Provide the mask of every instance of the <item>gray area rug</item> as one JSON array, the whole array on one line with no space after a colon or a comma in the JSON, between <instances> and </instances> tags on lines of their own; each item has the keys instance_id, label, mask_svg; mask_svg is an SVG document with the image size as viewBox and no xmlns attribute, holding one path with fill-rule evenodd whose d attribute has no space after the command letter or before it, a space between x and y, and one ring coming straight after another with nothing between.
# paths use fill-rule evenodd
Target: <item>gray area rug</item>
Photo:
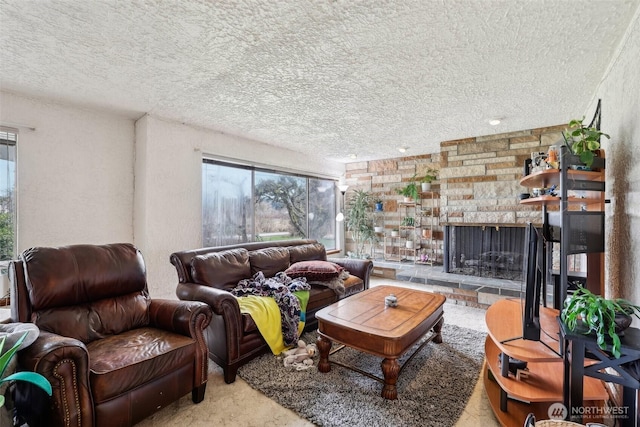
<instances>
[{"instance_id":1,"label":"gray area rug","mask_svg":"<svg viewBox=\"0 0 640 427\"><path fill-rule=\"evenodd\" d=\"M381 398L382 383L356 372L334 365L329 373L321 374L317 369L318 357L314 357L314 365L311 369L299 371L284 367L282 359L271 354L262 355L239 369L239 375L254 388L318 426L453 426L460 416L477 382L484 355L484 333L446 324L445 318L442 344L428 343L403 370L398 380L398 400L391 401ZM379 358L346 347L328 358L357 367L378 377L382 377ZM316 334L312 332L302 335L305 342L315 342Z\"/></svg>"}]
</instances>

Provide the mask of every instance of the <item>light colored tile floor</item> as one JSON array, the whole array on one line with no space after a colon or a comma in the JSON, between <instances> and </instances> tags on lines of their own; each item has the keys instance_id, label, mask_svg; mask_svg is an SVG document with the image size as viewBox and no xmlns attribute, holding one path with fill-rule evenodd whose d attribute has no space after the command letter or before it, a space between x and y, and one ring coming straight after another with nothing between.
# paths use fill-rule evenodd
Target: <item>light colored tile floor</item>
<instances>
[{"instance_id":1,"label":"light colored tile floor","mask_svg":"<svg viewBox=\"0 0 640 427\"><path fill-rule=\"evenodd\" d=\"M189 396L184 398L138 424L139 427L173 426L179 421L180 425L201 426L233 426L252 427L267 426L304 427L313 425L289 410L280 406L251 387L239 377L230 385L225 384L222 377L222 370L210 361L209 378L205 401L198 405L193 405ZM480 378L461 417L455 427L487 427L500 426L494 416L485 394L481 379ZM451 324L485 332L484 310L456 304L452 301L445 303L445 322ZM386 284L429 290L427 285L376 278L372 278L371 286ZM477 346L484 346L484 342L479 342Z\"/></svg>"}]
</instances>

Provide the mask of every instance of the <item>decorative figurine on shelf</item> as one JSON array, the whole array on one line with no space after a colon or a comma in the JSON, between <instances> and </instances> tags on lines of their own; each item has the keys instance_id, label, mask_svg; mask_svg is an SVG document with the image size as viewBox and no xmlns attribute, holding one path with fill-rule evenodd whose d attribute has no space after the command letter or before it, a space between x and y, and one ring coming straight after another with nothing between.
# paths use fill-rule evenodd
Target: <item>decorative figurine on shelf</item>
<instances>
[{"instance_id":1,"label":"decorative figurine on shelf","mask_svg":"<svg viewBox=\"0 0 640 427\"><path fill-rule=\"evenodd\" d=\"M543 152L531 152L531 173L539 172L545 169L547 165L545 161L547 157L547 154Z\"/></svg>"},{"instance_id":2,"label":"decorative figurine on shelf","mask_svg":"<svg viewBox=\"0 0 640 427\"><path fill-rule=\"evenodd\" d=\"M546 162L552 168L557 169L558 167L558 163L559 151L557 146L550 146L549 150L548 150Z\"/></svg>"}]
</instances>

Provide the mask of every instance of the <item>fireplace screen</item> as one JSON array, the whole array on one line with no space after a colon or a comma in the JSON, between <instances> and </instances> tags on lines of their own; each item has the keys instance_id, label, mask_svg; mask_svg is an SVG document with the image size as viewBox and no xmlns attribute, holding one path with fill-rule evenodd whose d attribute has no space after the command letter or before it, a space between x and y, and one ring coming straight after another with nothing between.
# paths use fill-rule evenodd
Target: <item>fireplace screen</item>
<instances>
[{"instance_id":1,"label":"fireplace screen","mask_svg":"<svg viewBox=\"0 0 640 427\"><path fill-rule=\"evenodd\" d=\"M524 249L524 227L518 227L488 226L448 226L448 241L445 245L445 256L448 261L445 265L445 272L453 273L513 280L522 280Z\"/></svg>"}]
</instances>

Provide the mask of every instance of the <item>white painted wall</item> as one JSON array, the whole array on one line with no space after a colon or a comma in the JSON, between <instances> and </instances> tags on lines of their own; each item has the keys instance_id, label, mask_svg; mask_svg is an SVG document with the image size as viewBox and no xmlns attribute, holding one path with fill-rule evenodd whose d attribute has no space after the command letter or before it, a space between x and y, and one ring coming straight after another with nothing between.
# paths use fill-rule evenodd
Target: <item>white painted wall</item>
<instances>
[{"instance_id":1,"label":"white painted wall","mask_svg":"<svg viewBox=\"0 0 640 427\"><path fill-rule=\"evenodd\" d=\"M149 288L152 296L174 299L177 280L175 268L169 263L170 253L180 250L202 247L201 224L201 167L203 156L207 154L290 169L295 168L301 171L337 177L344 173L344 165L329 163L320 159L310 159L306 155L205 129L193 127L147 115L136 122L136 161L134 226L135 242L144 255L147 263Z\"/></svg>"},{"instance_id":2,"label":"white painted wall","mask_svg":"<svg viewBox=\"0 0 640 427\"><path fill-rule=\"evenodd\" d=\"M595 94L595 100L586 115L589 119L593 114L598 98L602 99L602 130L611 136L610 140L603 139L607 161L606 177L607 197L613 201L606 209L607 249L605 262L606 270L607 296L624 297L640 305L640 223L640 9L638 9L616 54ZM633 325L639 327L640 323L636 318Z\"/></svg>"},{"instance_id":3,"label":"white painted wall","mask_svg":"<svg viewBox=\"0 0 640 427\"><path fill-rule=\"evenodd\" d=\"M176 271L169 261L170 252L201 247L201 164L204 153L285 168L295 168L317 174L337 177L344 173L344 165L325 161L241 138L148 116L136 121L110 112L92 111L48 101L5 92L0 92L0 122L24 124L35 127L35 131L19 128L18 162L18 253L32 246L56 246L80 243L134 242L143 253L147 267L149 289L152 297L175 298Z\"/></svg>"},{"instance_id":4,"label":"white painted wall","mask_svg":"<svg viewBox=\"0 0 640 427\"><path fill-rule=\"evenodd\" d=\"M0 92L0 122L25 124L37 128L33 131L22 128L18 130L18 232L17 241L18 253L32 246L56 246L83 243L131 242L133 237L132 211L133 207L133 156L134 124L133 120L109 113L89 111L61 104Z\"/></svg>"}]
</instances>

